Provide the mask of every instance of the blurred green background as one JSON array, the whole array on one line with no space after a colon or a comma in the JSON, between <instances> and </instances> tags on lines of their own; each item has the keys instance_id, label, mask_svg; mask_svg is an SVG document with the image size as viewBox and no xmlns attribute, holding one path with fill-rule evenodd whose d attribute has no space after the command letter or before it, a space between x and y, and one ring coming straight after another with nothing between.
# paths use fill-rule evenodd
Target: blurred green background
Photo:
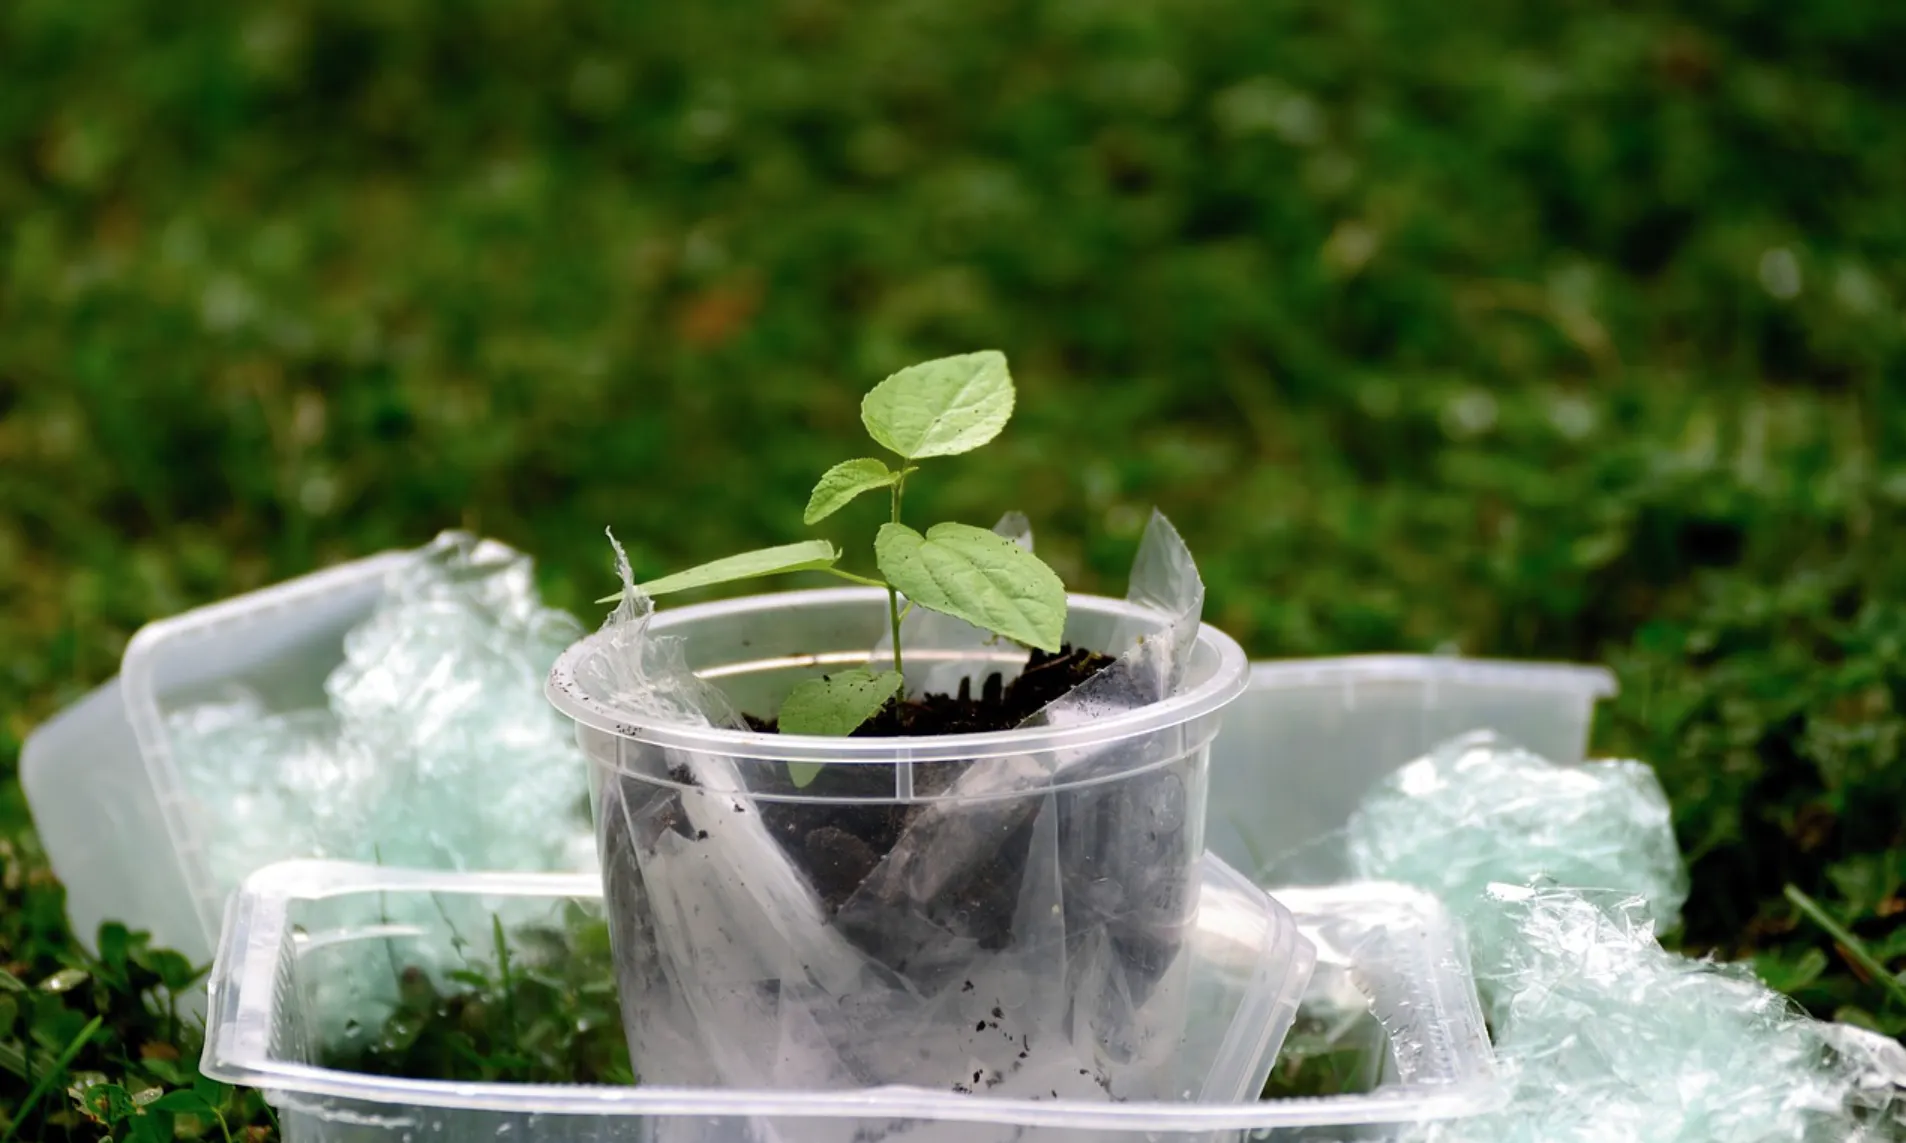
<instances>
[{"instance_id":1,"label":"blurred green background","mask_svg":"<svg viewBox=\"0 0 1906 1143\"><path fill-rule=\"evenodd\" d=\"M322 565L469 526L536 553L551 600L582 612L610 586L603 527L614 525L643 574L805 534L799 512L816 473L859 447L858 395L897 365L983 346L1007 351L1021 390L1018 416L996 447L937 466L908 491L920 517L988 523L1007 506L1029 512L1048 558L1074 588L1118 591L1145 513L1165 509L1201 557L1214 620L1262 657L1405 649L1608 662L1622 679L1594 744L1659 766L1695 876L1683 947L1745 958L1815 1012L1906 1030L1906 1007L1782 898L1788 881L1818 898L1896 974L1904 963L1906 552L1906 68L1906 5L1855 0L1295 4L1279 0L508 2L11 0L0 8L0 841L6 898L0 960L25 979L74 956L14 778L18 743L36 723L114 671L126 637L145 621ZM857 536L878 509L860 505L828 533Z\"/></svg>"}]
</instances>

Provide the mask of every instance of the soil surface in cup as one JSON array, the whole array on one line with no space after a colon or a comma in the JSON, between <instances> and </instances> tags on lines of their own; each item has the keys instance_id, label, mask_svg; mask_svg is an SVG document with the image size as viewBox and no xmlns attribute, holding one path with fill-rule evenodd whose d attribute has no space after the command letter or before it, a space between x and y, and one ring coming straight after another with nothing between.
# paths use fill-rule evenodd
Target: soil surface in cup
<instances>
[{"instance_id":1,"label":"soil surface in cup","mask_svg":"<svg viewBox=\"0 0 1906 1143\"><path fill-rule=\"evenodd\" d=\"M789 857L806 872L830 911L840 909L926 806L877 801L892 796L893 775L881 766L826 765L800 793L812 797L849 799L841 802L761 802L762 814ZM1035 650L1022 672L1008 684L997 672L987 677L976 698L965 682L957 695L929 694L892 705L853 733L859 737L930 736L1007 731L1117 661L1111 655L1067 646L1055 654ZM958 903L977 923L982 943L1006 943L1030 837L1008 838L989 862L970 871L956 891ZM958 778L959 766L917 766L915 794L930 798ZM776 733L775 721L746 716L753 730ZM791 782L782 777L787 789L761 792L796 793Z\"/></svg>"},{"instance_id":2,"label":"soil surface in cup","mask_svg":"<svg viewBox=\"0 0 1906 1143\"><path fill-rule=\"evenodd\" d=\"M929 694L890 705L851 734L856 737L930 736L996 732L1014 729L1032 715L1117 661L1102 653L1065 646L1056 654L1035 649L1023 671L1010 683L1002 684L1002 676L996 672L987 676L976 699L971 693L970 680L963 680L957 695ZM744 714L752 730L777 734L778 721Z\"/></svg>"}]
</instances>

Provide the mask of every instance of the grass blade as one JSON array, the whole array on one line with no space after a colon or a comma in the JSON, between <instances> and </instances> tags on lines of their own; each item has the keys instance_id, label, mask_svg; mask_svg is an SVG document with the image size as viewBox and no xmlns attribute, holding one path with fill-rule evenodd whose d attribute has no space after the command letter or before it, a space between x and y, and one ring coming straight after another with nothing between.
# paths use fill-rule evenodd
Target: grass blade
<instances>
[{"instance_id":1,"label":"grass blade","mask_svg":"<svg viewBox=\"0 0 1906 1143\"><path fill-rule=\"evenodd\" d=\"M1859 938L1838 923L1813 899L1795 885L1787 884L1784 891L1788 900L1831 937L1847 956L1870 975L1877 979L1888 994L1896 1000L1906 1004L1906 985L1874 957Z\"/></svg>"},{"instance_id":2,"label":"grass blade","mask_svg":"<svg viewBox=\"0 0 1906 1143\"><path fill-rule=\"evenodd\" d=\"M67 1068L89 1040L103 1025L103 1018L95 1016L65 1048L49 1070L42 1075L20 1106L11 1124L4 1135L0 1135L0 1143L11 1143L21 1124L25 1122L40 1100L65 1073Z\"/></svg>"}]
</instances>

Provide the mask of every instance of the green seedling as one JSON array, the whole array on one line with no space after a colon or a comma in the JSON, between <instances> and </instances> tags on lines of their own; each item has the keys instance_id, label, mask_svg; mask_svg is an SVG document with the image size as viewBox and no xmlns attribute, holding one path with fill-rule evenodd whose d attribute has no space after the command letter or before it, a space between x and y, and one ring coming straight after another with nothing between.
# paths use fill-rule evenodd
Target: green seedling
<instances>
[{"instance_id":1,"label":"green seedling","mask_svg":"<svg viewBox=\"0 0 1906 1143\"><path fill-rule=\"evenodd\" d=\"M852 458L827 469L813 488L803 517L807 525L819 523L864 493L888 489L892 513L874 537L873 554L880 578L855 574L837 566L843 553L827 540L812 540L729 556L639 585L650 596L797 571L819 571L887 591L893 642L891 670L848 669L802 683L789 695L778 716L782 732L837 736L851 733L904 691L901 623L914 605L953 616L1016 642L1051 652L1059 651L1067 614L1065 588L1057 575L1039 558L996 532L961 523L938 523L921 533L902 521L903 492L919 461L971 452L992 441L1011 418L1016 395L1004 355L996 351L983 351L920 363L892 374L866 394L860 410L869 437L899 459L896 467L879 458ZM819 767L790 767L795 782L805 787Z\"/></svg>"}]
</instances>

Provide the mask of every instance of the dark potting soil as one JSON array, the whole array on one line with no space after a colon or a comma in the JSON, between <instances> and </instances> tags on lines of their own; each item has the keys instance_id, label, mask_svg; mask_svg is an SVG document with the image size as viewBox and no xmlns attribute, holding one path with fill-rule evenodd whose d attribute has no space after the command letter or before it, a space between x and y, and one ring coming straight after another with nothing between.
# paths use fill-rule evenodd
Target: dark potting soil
<instances>
[{"instance_id":1,"label":"dark potting soil","mask_svg":"<svg viewBox=\"0 0 1906 1143\"><path fill-rule=\"evenodd\" d=\"M857 737L926 736L994 732L1015 729L1029 717L1115 662L1112 656L1067 645L1055 654L1034 649L1025 668L1011 683L1003 684L999 672L988 675L977 698L971 695L970 680L963 680L957 695L929 694L890 705L852 733ZM778 721L744 715L753 731L778 733Z\"/></svg>"},{"instance_id":2,"label":"dark potting soil","mask_svg":"<svg viewBox=\"0 0 1906 1143\"><path fill-rule=\"evenodd\" d=\"M835 765L823 767L801 794L853 800L826 802L759 801L763 817L789 856L806 871L830 912L840 909L925 807L872 800L892 797L893 773L882 766ZM1008 730L1116 662L1110 655L1066 646L1055 654L1035 650L1021 674L1007 684L997 672L986 678L976 698L965 681L956 695L929 694L891 705L853 733L860 737L979 733ZM1004 837L992 860L972 871L945 905L968 916L984 942L1005 943L1030 837ZM959 776L959 765L917 765L914 777L915 794L928 797L945 789ZM796 793L791 781L778 774L767 783L774 793ZM753 730L774 733L776 722L747 716Z\"/></svg>"}]
</instances>

